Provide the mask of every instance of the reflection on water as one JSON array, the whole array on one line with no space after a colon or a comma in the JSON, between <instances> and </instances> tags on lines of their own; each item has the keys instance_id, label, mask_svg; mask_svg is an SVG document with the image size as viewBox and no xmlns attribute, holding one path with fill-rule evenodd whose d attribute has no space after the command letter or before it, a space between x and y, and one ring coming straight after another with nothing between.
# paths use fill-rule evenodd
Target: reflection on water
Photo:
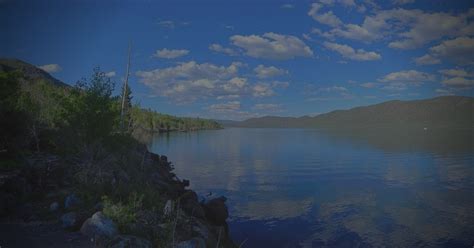
<instances>
[{"instance_id":1,"label":"reflection on water","mask_svg":"<svg viewBox=\"0 0 474 248\"><path fill-rule=\"evenodd\" d=\"M203 196L210 192L214 195L223 194L229 198L231 233L237 242L247 240L244 247L472 247L474 243L474 151L472 131L457 131L427 130L395 133L382 130L367 132L335 132L310 129L232 129L186 133L175 133L155 136L150 146L153 151L162 154L167 154L174 163L178 176L191 180L191 187Z\"/></svg>"}]
</instances>

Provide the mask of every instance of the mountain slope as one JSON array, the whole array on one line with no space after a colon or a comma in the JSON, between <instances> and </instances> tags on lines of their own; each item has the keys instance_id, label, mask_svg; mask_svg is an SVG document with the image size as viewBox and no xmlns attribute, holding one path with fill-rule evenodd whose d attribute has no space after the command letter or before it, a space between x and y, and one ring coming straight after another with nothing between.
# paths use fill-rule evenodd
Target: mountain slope
<instances>
[{"instance_id":1,"label":"mountain slope","mask_svg":"<svg viewBox=\"0 0 474 248\"><path fill-rule=\"evenodd\" d=\"M470 97L456 96L444 96L424 100L404 101L391 101L369 106L359 107L347 110L340 110L334 111L314 117L301 117L297 118L289 117L265 117L249 119L236 124L236 126L245 127L314 127L337 128L364 128L387 127L408 127L412 126L435 127L473 127L474 119L474 98Z\"/></svg>"},{"instance_id":2,"label":"mountain slope","mask_svg":"<svg viewBox=\"0 0 474 248\"><path fill-rule=\"evenodd\" d=\"M16 59L6 59L2 58L0 61L0 72L8 72L18 70L22 73L22 76L26 79L31 82L36 82L42 80L57 86L68 87L70 86L53 77L48 73L41 69L35 66L20 60Z\"/></svg>"}]
</instances>

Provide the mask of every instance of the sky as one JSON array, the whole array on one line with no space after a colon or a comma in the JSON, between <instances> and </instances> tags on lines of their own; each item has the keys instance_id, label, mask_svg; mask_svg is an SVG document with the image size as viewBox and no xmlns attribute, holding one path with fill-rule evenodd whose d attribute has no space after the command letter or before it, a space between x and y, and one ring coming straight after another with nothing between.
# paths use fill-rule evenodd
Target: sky
<instances>
[{"instance_id":1,"label":"sky","mask_svg":"<svg viewBox=\"0 0 474 248\"><path fill-rule=\"evenodd\" d=\"M422 99L445 95L474 96L474 1L450 0L312 0L287 1L271 0L190 0L136 1L48 0L40 1L0 0L0 57L16 58L38 66L60 80L72 85L80 79L91 75L94 67L99 66L117 85L117 93L125 77L128 46L132 46L130 82L135 104L168 114L206 118L239 120L266 115L279 116L312 116L334 110L373 104L391 100L405 100Z\"/></svg>"}]
</instances>

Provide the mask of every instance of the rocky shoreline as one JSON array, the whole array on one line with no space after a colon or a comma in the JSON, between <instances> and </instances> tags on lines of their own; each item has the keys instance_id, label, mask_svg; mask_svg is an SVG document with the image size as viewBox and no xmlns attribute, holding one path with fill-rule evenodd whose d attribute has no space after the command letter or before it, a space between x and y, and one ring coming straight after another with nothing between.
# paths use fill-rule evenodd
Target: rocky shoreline
<instances>
[{"instance_id":1,"label":"rocky shoreline","mask_svg":"<svg viewBox=\"0 0 474 248\"><path fill-rule=\"evenodd\" d=\"M61 156L49 154L34 154L24 157L22 167L0 171L0 240L3 247L23 247L29 243L36 247L222 247L236 247L230 237L227 223L228 211L225 204L226 198L222 197L200 202L196 193L188 188L190 181L178 179L172 171L173 167L166 157L149 152L145 146L138 145L127 153L127 157L141 158L140 164L128 164L120 166L113 166L121 156L120 152L109 154L106 158L92 161L83 154L78 157ZM99 201L89 197L92 191L83 187L108 187L117 189L138 183L138 179L141 187L137 193L152 191L131 202L137 206L131 207L126 201L114 202L104 197ZM157 199L144 199L144 197L156 197ZM37 231L31 231L32 226L36 227ZM145 207L147 201L153 203ZM43 238L52 235L48 240ZM64 238L71 236L76 238Z\"/></svg>"}]
</instances>

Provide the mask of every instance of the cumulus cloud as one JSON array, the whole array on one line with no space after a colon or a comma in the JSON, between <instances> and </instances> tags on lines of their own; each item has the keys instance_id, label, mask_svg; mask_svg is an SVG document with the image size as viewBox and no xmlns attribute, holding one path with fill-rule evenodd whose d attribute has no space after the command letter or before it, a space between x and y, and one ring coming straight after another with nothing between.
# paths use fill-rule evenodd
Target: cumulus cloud
<instances>
[{"instance_id":1,"label":"cumulus cloud","mask_svg":"<svg viewBox=\"0 0 474 248\"><path fill-rule=\"evenodd\" d=\"M226 48L219 44L212 44L209 46L209 50L220 53L223 53L228 55L233 56L237 55L237 52L234 50L230 48Z\"/></svg>"},{"instance_id":2,"label":"cumulus cloud","mask_svg":"<svg viewBox=\"0 0 474 248\"><path fill-rule=\"evenodd\" d=\"M246 36L242 35L235 35L230 38L232 44L244 50L246 55L257 58L281 60L292 59L296 57L309 57L313 56L313 51L301 40L295 36L272 33L266 33L262 35L250 35Z\"/></svg>"},{"instance_id":3,"label":"cumulus cloud","mask_svg":"<svg viewBox=\"0 0 474 248\"><path fill-rule=\"evenodd\" d=\"M434 56L448 59L456 63L461 64L474 64L474 60L472 54L474 54L474 38L464 37L459 37L454 39L444 41L440 44L436 46L430 48L430 50L433 55Z\"/></svg>"},{"instance_id":4,"label":"cumulus cloud","mask_svg":"<svg viewBox=\"0 0 474 248\"><path fill-rule=\"evenodd\" d=\"M407 89L411 85L418 86L426 82L436 81L436 76L431 74L414 70L405 70L403 71L390 73L379 79L378 81L386 84L382 89L393 90L403 90Z\"/></svg>"},{"instance_id":5,"label":"cumulus cloud","mask_svg":"<svg viewBox=\"0 0 474 248\"><path fill-rule=\"evenodd\" d=\"M463 69L442 69L444 70L439 70L440 73L445 76L458 77L473 77L474 75L474 74Z\"/></svg>"},{"instance_id":6,"label":"cumulus cloud","mask_svg":"<svg viewBox=\"0 0 474 248\"><path fill-rule=\"evenodd\" d=\"M240 110L241 106L240 102L238 101L231 101L226 103L222 103L214 104L210 105L208 109L213 112L221 113L222 112L231 112L235 111Z\"/></svg>"},{"instance_id":7,"label":"cumulus cloud","mask_svg":"<svg viewBox=\"0 0 474 248\"><path fill-rule=\"evenodd\" d=\"M279 104L267 103L265 104L256 104L251 108L254 110L258 111L275 112L281 111L281 105Z\"/></svg>"},{"instance_id":8,"label":"cumulus cloud","mask_svg":"<svg viewBox=\"0 0 474 248\"><path fill-rule=\"evenodd\" d=\"M105 73L105 76L108 77L115 77L116 76L116 72L115 71L112 71Z\"/></svg>"},{"instance_id":9,"label":"cumulus cloud","mask_svg":"<svg viewBox=\"0 0 474 248\"><path fill-rule=\"evenodd\" d=\"M252 88L253 90L253 96L258 97L266 97L275 95L275 93L270 84L266 83L258 83Z\"/></svg>"},{"instance_id":10,"label":"cumulus cloud","mask_svg":"<svg viewBox=\"0 0 474 248\"><path fill-rule=\"evenodd\" d=\"M320 14L320 10L323 8L323 4L319 3L313 3L308 13L309 17L310 16L315 20L322 24L324 24L333 27L337 27L343 24L343 23L332 11L328 11Z\"/></svg>"},{"instance_id":11,"label":"cumulus cloud","mask_svg":"<svg viewBox=\"0 0 474 248\"><path fill-rule=\"evenodd\" d=\"M441 60L440 59L433 56L429 54L427 54L420 57L414 58L415 63L418 65L427 65L440 64L441 62Z\"/></svg>"},{"instance_id":12,"label":"cumulus cloud","mask_svg":"<svg viewBox=\"0 0 474 248\"><path fill-rule=\"evenodd\" d=\"M340 23L336 21L337 25L333 25L334 28L326 32L320 32L319 35L328 38L342 37L367 43L382 39L391 40L387 46L397 49L412 49L417 48L434 41L447 37L469 36L474 34L474 23L471 21L474 14L473 8L465 13L458 14L439 12L430 13L415 9L406 9L398 8L389 10L377 11L372 15L367 15L361 24L350 23L346 24ZM311 14L318 9L318 5L313 5L310 11Z\"/></svg>"},{"instance_id":13,"label":"cumulus cloud","mask_svg":"<svg viewBox=\"0 0 474 248\"><path fill-rule=\"evenodd\" d=\"M470 88L474 86L474 79L469 79L462 77L455 77L451 78L448 78L443 80L442 83L446 86L451 87L466 88Z\"/></svg>"},{"instance_id":14,"label":"cumulus cloud","mask_svg":"<svg viewBox=\"0 0 474 248\"><path fill-rule=\"evenodd\" d=\"M43 65L37 67L45 71L46 72L51 73L55 73L60 71L63 69L57 64L47 64Z\"/></svg>"},{"instance_id":15,"label":"cumulus cloud","mask_svg":"<svg viewBox=\"0 0 474 248\"><path fill-rule=\"evenodd\" d=\"M165 48L161 50L157 50L153 56L157 58L172 59L184 56L188 54L189 52L189 50L183 49L169 49Z\"/></svg>"},{"instance_id":16,"label":"cumulus cloud","mask_svg":"<svg viewBox=\"0 0 474 248\"><path fill-rule=\"evenodd\" d=\"M416 1L414 0L392 0L393 3L397 5L403 5L413 3Z\"/></svg>"},{"instance_id":17,"label":"cumulus cloud","mask_svg":"<svg viewBox=\"0 0 474 248\"><path fill-rule=\"evenodd\" d=\"M430 48L428 53L425 55L415 59L415 63L424 65L429 64L440 64L442 59L446 59L454 63L461 65L470 65L474 64L474 60L472 58L472 54L474 54L474 38L466 37L456 37L458 38L443 41L439 44Z\"/></svg>"},{"instance_id":18,"label":"cumulus cloud","mask_svg":"<svg viewBox=\"0 0 474 248\"><path fill-rule=\"evenodd\" d=\"M378 86L378 84L373 82L365 82L367 83L362 83L361 86L365 88L374 88Z\"/></svg>"},{"instance_id":19,"label":"cumulus cloud","mask_svg":"<svg viewBox=\"0 0 474 248\"><path fill-rule=\"evenodd\" d=\"M343 99L349 99L353 98L353 94L345 87L336 85L332 86L322 87L318 87L318 86L314 84L310 84L305 86L305 90L304 93L307 97L306 101L323 101Z\"/></svg>"},{"instance_id":20,"label":"cumulus cloud","mask_svg":"<svg viewBox=\"0 0 474 248\"><path fill-rule=\"evenodd\" d=\"M385 76L378 81L382 82L422 82L433 81L435 80L435 76L431 74L414 70L404 70L406 71L402 71L390 73Z\"/></svg>"},{"instance_id":21,"label":"cumulus cloud","mask_svg":"<svg viewBox=\"0 0 474 248\"><path fill-rule=\"evenodd\" d=\"M278 76L289 73L286 70L271 66L266 67L266 66L260 64L254 69L254 73L255 71L257 77L262 79L267 78L269 78Z\"/></svg>"},{"instance_id":22,"label":"cumulus cloud","mask_svg":"<svg viewBox=\"0 0 474 248\"><path fill-rule=\"evenodd\" d=\"M170 20L162 20L164 21L159 21L158 24L160 26L163 28L166 28L171 29L175 28L175 22Z\"/></svg>"},{"instance_id":23,"label":"cumulus cloud","mask_svg":"<svg viewBox=\"0 0 474 248\"><path fill-rule=\"evenodd\" d=\"M440 95L454 95L454 91L453 93L452 90L448 89L436 89L435 92Z\"/></svg>"},{"instance_id":24,"label":"cumulus cloud","mask_svg":"<svg viewBox=\"0 0 474 248\"><path fill-rule=\"evenodd\" d=\"M362 49L360 49L356 50L351 47L347 45L328 42L324 42L324 46L329 49L335 51L344 57L353 60L364 61L377 60L381 59L381 55L377 53L373 52L369 52Z\"/></svg>"},{"instance_id":25,"label":"cumulus cloud","mask_svg":"<svg viewBox=\"0 0 474 248\"><path fill-rule=\"evenodd\" d=\"M443 75L443 79L442 82L445 86L455 88L470 88L474 86L474 74L473 72L469 72L463 69L455 68L457 69L445 69L438 71Z\"/></svg>"},{"instance_id":26,"label":"cumulus cloud","mask_svg":"<svg viewBox=\"0 0 474 248\"><path fill-rule=\"evenodd\" d=\"M149 71L138 71L136 74L142 83L155 90L157 94L167 97L175 101L182 102L192 102L200 98L235 94L227 91L235 87L234 79L238 74L239 69L243 64L235 62L227 66L220 66L208 63L204 63L200 64L194 61L189 62L181 63L175 66L166 68L162 68Z\"/></svg>"},{"instance_id":27,"label":"cumulus cloud","mask_svg":"<svg viewBox=\"0 0 474 248\"><path fill-rule=\"evenodd\" d=\"M175 102L184 104L194 102L200 99L235 99L246 96L249 97L264 97L274 95L276 89L284 88L285 86L280 83L275 83L263 82L255 83L249 82L247 78L240 75L240 70L244 65L239 62L234 62L227 66L221 66L209 63L198 63L193 61L183 63L179 63L175 66L147 71L137 71L136 76L141 80L139 81L152 89L156 94L167 98Z\"/></svg>"}]
</instances>

